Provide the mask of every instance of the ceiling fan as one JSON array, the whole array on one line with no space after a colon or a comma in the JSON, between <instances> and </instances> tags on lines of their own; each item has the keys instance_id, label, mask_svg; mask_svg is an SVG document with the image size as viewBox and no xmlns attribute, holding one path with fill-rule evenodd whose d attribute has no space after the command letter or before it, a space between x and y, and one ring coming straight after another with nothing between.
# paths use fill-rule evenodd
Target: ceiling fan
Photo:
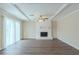
<instances>
[{"instance_id":1,"label":"ceiling fan","mask_svg":"<svg viewBox=\"0 0 79 59\"><path fill-rule=\"evenodd\" d=\"M39 20L39 22L43 22L49 19L48 18L48 17L44 15L40 15Z\"/></svg>"}]
</instances>

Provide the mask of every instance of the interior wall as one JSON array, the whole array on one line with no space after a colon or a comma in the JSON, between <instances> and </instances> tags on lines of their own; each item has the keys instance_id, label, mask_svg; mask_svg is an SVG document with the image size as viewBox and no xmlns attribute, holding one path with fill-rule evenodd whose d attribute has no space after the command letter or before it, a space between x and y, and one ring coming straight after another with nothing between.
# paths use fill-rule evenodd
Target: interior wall
<instances>
[{"instance_id":1,"label":"interior wall","mask_svg":"<svg viewBox=\"0 0 79 59\"><path fill-rule=\"evenodd\" d=\"M22 26L23 30L22 28L23 35L23 39L24 38L28 39L26 38L32 38L32 39L36 37L35 34L36 36L36 23L34 22L28 21L24 21L22 22Z\"/></svg>"},{"instance_id":2,"label":"interior wall","mask_svg":"<svg viewBox=\"0 0 79 59\"><path fill-rule=\"evenodd\" d=\"M0 51L2 48L2 44L3 40L2 42L3 36L3 17L0 13Z\"/></svg>"},{"instance_id":3,"label":"interior wall","mask_svg":"<svg viewBox=\"0 0 79 59\"><path fill-rule=\"evenodd\" d=\"M57 28L57 38L63 41L76 48L79 49L79 11L76 12L61 19L56 20L58 21Z\"/></svg>"},{"instance_id":4,"label":"interior wall","mask_svg":"<svg viewBox=\"0 0 79 59\"><path fill-rule=\"evenodd\" d=\"M24 21L22 22L22 26L23 30L22 28L23 36L23 38L30 38L34 39L32 38L37 39L53 39L52 32L52 27L51 29L52 25L51 27L51 21L41 22L42 23L36 22L32 22L34 21L30 22L32 21ZM44 31L48 32L48 37L40 37L40 32L46 32Z\"/></svg>"},{"instance_id":5,"label":"interior wall","mask_svg":"<svg viewBox=\"0 0 79 59\"><path fill-rule=\"evenodd\" d=\"M51 22L52 26L52 34L53 38L57 38L57 22L58 21L54 20Z\"/></svg>"}]
</instances>

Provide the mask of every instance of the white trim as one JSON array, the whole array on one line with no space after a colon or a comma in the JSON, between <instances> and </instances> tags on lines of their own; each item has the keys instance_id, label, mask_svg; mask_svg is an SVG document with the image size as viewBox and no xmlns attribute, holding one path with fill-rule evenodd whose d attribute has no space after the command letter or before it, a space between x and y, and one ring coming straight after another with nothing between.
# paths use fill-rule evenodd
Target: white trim
<instances>
[{"instance_id":1,"label":"white trim","mask_svg":"<svg viewBox=\"0 0 79 59\"><path fill-rule=\"evenodd\" d=\"M19 18L12 14L1 8L0 7L0 11L3 16L6 16L11 18L16 19L19 21L21 21L23 20Z\"/></svg>"},{"instance_id":2,"label":"white trim","mask_svg":"<svg viewBox=\"0 0 79 59\"><path fill-rule=\"evenodd\" d=\"M69 4L63 4L59 9L54 16L52 15L53 16L48 19L51 20L54 18L60 13L67 7L68 7Z\"/></svg>"},{"instance_id":3,"label":"white trim","mask_svg":"<svg viewBox=\"0 0 79 59\"><path fill-rule=\"evenodd\" d=\"M78 50L79 50L79 47L77 47L74 45L60 38L58 38L58 39L67 44Z\"/></svg>"},{"instance_id":4,"label":"white trim","mask_svg":"<svg viewBox=\"0 0 79 59\"><path fill-rule=\"evenodd\" d=\"M48 38L44 37L46 38L42 37L44 38L36 38L36 40L53 40L53 37L46 37Z\"/></svg>"},{"instance_id":5,"label":"white trim","mask_svg":"<svg viewBox=\"0 0 79 59\"><path fill-rule=\"evenodd\" d=\"M62 17L61 19L65 18L77 12L79 12L79 9L75 10Z\"/></svg>"},{"instance_id":6,"label":"white trim","mask_svg":"<svg viewBox=\"0 0 79 59\"><path fill-rule=\"evenodd\" d=\"M30 39L35 40L37 39L35 38L30 38L26 37L28 38L21 38L24 40L29 40L27 39L32 40Z\"/></svg>"},{"instance_id":7,"label":"white trim","mask_svg":"<svg viewBox=\"0 0 79 59\"><path fill-rule=\"evenodd\" d=\"M27 21L31 20L30 19L19 7L15 4L11 4L24 16L25 16Z\"/></svg>"}]
</instances>

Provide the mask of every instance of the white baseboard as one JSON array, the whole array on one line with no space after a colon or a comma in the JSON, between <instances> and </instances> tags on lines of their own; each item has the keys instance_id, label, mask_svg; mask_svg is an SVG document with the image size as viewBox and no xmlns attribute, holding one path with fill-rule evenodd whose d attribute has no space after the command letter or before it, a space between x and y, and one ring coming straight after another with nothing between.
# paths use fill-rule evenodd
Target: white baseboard
<instances>
[{"instance_id":1,"label":"white baseboard","mask_svg":"<svg viewBox=\"0 0 79 59\"><path fill-rule=\"evenodd\" d=\"M33 40L37 38L22 38L24 40L32 40L33 39Z\"/></svg>"},{"instance_id":2,"label":"white baseboard","mask_svg":"<svg viewBox=\"0 0 79 59\"><path fill-rule=\"evenodd\" d=\"M37 38L21 38L25 40L31 39L32 41L32 39L41 40L53 40L53 37L41 37L43 38L39 37L35 37Z\"/></svg>"},{"instance_id":3,"label":"white baseboard","mask_svg":"<svg viewBox=\"0 0 79 59\"><path fill-rule=\"evenodd\" d=\"M43 40L52 40L54 38L52 37L36 37L36 39Z\"/></svg>"},{"instance_id":4,"label":"white baseboard","mask_svg":"<svg viewBox=\"0 0 79 59\"><path fill-rule=\"evenodd\" d=\"M79 47L76 46L62 39L62 40L60 38L56 38L58 39L64 42L69 45L78 50L79 50Z\"/></svg>"}]
</instances>

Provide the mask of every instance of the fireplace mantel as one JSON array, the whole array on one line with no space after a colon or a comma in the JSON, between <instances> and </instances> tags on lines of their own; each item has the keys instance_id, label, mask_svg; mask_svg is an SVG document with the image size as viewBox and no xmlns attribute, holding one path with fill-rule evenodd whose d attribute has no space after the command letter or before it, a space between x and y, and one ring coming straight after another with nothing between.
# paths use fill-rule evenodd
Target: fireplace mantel
<instances>
[{"instance_id":1,"label":"fireplace mantel","mask_svg":"<svg viewBox=\"0 0 79 59\"><path fill-rule=\"evenodd\" d=\"M47 21L43 22L38 22L36 25L36 29L37 27L36 32L36 39L53 39L52 34L52 30L51 32L52 28L51 25L51 21ZM42 35L42 36L41 37L41 35Z\"/></svg>"}]
</instances>

